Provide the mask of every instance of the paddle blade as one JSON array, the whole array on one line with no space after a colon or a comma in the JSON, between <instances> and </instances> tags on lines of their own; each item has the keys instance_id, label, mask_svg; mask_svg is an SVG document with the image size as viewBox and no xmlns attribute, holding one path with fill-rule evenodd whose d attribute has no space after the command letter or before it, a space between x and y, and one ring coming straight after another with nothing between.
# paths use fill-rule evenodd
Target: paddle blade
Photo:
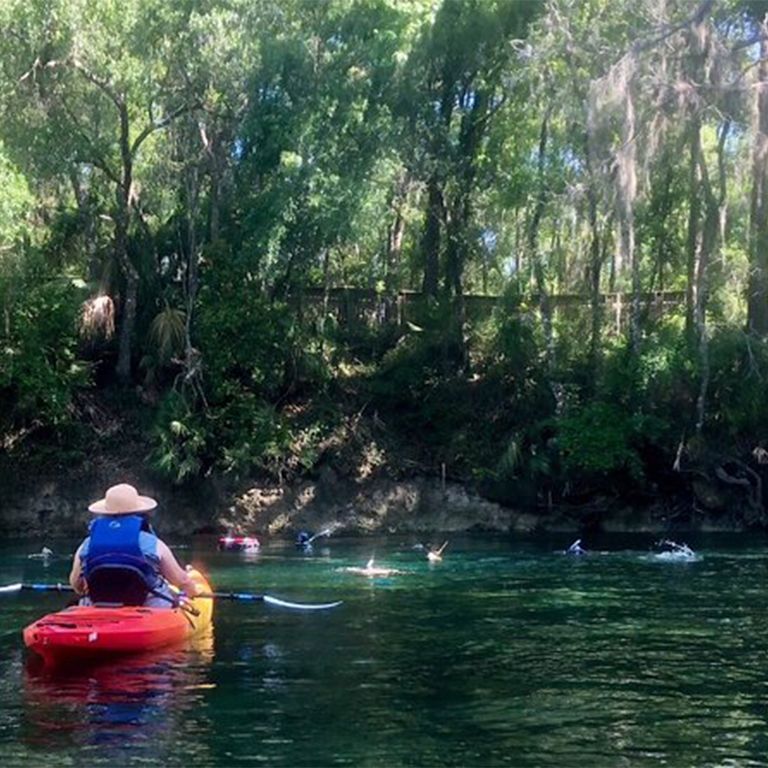
<instances>
[{"instance_id":1,"label":"paddle blade","mask_svg":"<svg viewBox=\"0 0 768 768\"><path fill-rule=\"evenodd\" d=\"M0 587L0 593L10 593L22 591L21 590L23 586L22 583L16 583Z\"/></svg>"},{"instance_id":2,"label":"paddle blade","mask_svg":"<svg viewBox=\"0 0 768 768\"><path fill-rule=\"evenodd\" d=\"M267 595L263 595L263 601L265 602L280 607L298 610L321 610L334 608L342 604L343 601L338 601L330 603L320 604L306 604L291 602Z\"/></svg>"}]
</instances>

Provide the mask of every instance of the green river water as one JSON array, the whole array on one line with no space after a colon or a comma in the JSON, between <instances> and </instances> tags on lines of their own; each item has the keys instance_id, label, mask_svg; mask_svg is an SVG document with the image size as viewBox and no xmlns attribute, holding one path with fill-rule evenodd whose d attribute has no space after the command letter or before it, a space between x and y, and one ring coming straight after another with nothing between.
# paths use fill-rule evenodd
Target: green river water
<instances>
[{"instance_id":1,"label":"green river water","mask_svg":"<svg viewBox=\"0 0 768 768\"><path fill-rule=\"evenodd\" d=\"M430 564L409 538L327 539L309 556L296 551L291 542L267 541L257 556L217 552L211 539L174 543L180 560L202 564L216 588L263 592L298 601L345 600L337 610L304 614L260 604L218 603L213 635L195 644L63 676L46 674L23 649L20 628L65 602L59 594L0 595L0 766L354 766L360 768L411 766L768 766L768 618L765 591L768 568L768 540L716 537L689 541L699 555L694 562L663 561L652 554L652 536L585 542L594 551L578 559L561 554L570 541L564 536L544 540L453 536L442 563ZM26 555L39 550L42 542L6 545L0 551L0 582L64 580L70 563L63 558L47 565ZM400 569L388 578L370 579L344 569L364 565L374 553L378 564ZM56 552L71 552L77 542L48 542Z\"/></svg>"}]
</instances>

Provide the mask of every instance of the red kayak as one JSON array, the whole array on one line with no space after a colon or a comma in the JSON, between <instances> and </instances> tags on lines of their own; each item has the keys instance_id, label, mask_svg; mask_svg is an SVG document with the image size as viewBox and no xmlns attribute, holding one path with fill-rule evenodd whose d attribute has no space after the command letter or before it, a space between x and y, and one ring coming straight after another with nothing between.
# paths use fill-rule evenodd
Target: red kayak
<instances>
[{"instance_id":1,"label":"red kayak","mask_svg":"<svg viewBox=\"0 0 768 768\"><path fill-rule=\"evenodd\" d=\"M46 664L59 665L72 662L97 661L114 656L139 653L179 643L204 631L212 624L213 600L209 598L197 598L190 601L188 606L172 608L132 607L105 607L75 606L47 615L26 627L23 632L25 645L43 658ZM210 593L210 585L198 571L192 571L193 577L200 586L200 591Z\"/></svg>"}]
</instances>

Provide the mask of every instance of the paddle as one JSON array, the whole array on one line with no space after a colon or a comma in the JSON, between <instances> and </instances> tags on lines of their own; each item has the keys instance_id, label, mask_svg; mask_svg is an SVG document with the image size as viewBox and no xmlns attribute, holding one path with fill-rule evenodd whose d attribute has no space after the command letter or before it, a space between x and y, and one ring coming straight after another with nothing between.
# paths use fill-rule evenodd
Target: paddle
<instances>
[{"instance_id":1,"label":"paddle","mask_svg":"<svg viewBox=\"0 0 768 768\"><path fill-rule=\"evenodd\" d=\"M328 536L332 534L333 530L329 528L323 530L316 534L310 537L306 543L307 545L311 545L312 542L321 537Z\"/></svg>"},{"instance_id":2,"label":"paddle","mask_svg":"<svg viewBox=\"0 0 768 768\"><path fill-rule=\"evenodd\" d=\"M286 601L276 597L263 594L214 592L212 593L203 593L193 596L196 598L207 598L240 601L260 601L276 606L300 610L320 610L333 608L341 605L343 601L337 601L329 603L315 604L308 604Z\"/></svg>"},{"instance_id":3,"label":"paddle","mask_svg":"<svg viewBox=\"0 0 768 768\"><path fill-rule=\"evenodd\" d=\"M194 598L257 602L264 602L275 606L298 610L321 610L337 607L342 601L319 604L308 604L292 602L268 595L260 594L233 592L198 593ZM9 593L23 591L38 591L75 592L71 586L59 583L55 584L25 583L16 583L0 587L0 593Z\"/></svg>"}]
</instances>

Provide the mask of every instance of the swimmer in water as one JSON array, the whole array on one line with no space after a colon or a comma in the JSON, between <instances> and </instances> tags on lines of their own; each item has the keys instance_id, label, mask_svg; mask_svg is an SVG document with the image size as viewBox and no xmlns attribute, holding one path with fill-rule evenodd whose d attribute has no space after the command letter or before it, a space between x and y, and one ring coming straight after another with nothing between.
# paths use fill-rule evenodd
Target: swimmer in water
<instances>
[{"instance_id":1,"label":"swimmer in water","mask_svg":"<svg viewBox=\"0 0 768 768\"><path fill-rule=\"evenodd\" d=\"M316 539L326 536L330 536L332 532L332 528L327 528L316 534L306 531L300 531L297 537L295 544L296 548L305 552L311 552L313 548L312 545Z\"/></svg>"},{"instance_id":2,"label":"swimmer in water","mask_svg":"<svg viewBox=\"0 0 768 768\"><path fill-rule=\"evenodd\" d=\"M578 556L587 554L587 550L581 547L581 539L577 539L570 545L566 551L566 554L570 555L574 555Z\"/></svg>"},{"instance_id":3,"label":"swimmer in water","mask_svg":"<svg viewBox=\"0 0 768 768\"><path fill-rule=\"evenodd\" d=\"M49 560L54 557L54 553L51 549L46 546L45 545L39 553L34 553L27 556L31 559L40 559L47 562Z\"/></svg>"},{"instance_id":4,"label":"swimmer in water","mask_svg":"<svg viewBox=\"0 0 768 768\"><path fill-rule=\"evenodd\" d=\"M429 548L427 552L427 560L431 563L442 561L442 554L448 544L448 541L445 541L438 549Z\"/></svg>"},{"instance_id":5,"label":"swimmer in water","mask_svg":"<svg viewBox=\"0 0 768 768\"><path fill-rule=\"evenodd\" d=\"M695 553L686 543L679 544L671 540L663 539L657 543L657 546L668 548L659 553L675 556L684 559L691 559L696 557Z\"/></svg>"}]
</instances>

